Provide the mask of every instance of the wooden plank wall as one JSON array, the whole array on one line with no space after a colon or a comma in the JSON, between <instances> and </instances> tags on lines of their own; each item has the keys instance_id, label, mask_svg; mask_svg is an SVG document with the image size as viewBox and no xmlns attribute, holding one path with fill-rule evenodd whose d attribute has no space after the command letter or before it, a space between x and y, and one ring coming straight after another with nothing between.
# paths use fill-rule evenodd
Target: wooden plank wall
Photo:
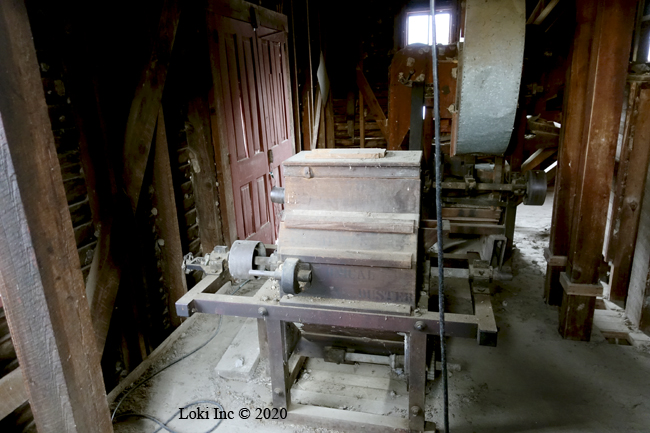
<instances>
[{"instance_id":1,"label":"wooden plank wall","mask_svg":"<svg viewBox=\"0 0 650 433\"><path fill-rule=\"evenodd\" d=\"M219 184L215 166L208 98L212 86L208 57L204 9L197 4L184 8L182 16L176 0L154 0L136 7L126 16L88 2L79 6L36 0L28 4L29 21L24 13L10 25L36 28L33 41L17 30L10 37L37 52L30 60L29 79L39 79L31 101L43 101L42 132L49 135L59 161L47 160L55 174L49 187L63 191L64 212L56 212L66 223L58 224L61 233L71 233L75 259L67 261L78 278L67 290L79 290L90 304L88 322L92 338L87 338L88 327L74 335L83 337L78 344L70 344L73 357L59 362L63 374L62 396L68 391L75 407L55 411L56 415L76 422L78 431L102 431L111 427L98 412L106 406L96 405L91 392L105 400L105 390L113 387L132 370L180 323L175 314L174 301L186 291L185 278L179 267L183 255L189 252L198 255L224 243L219 208ZM0 389L15 383L16 372L32 377L33 363L23 355L30 348L21 326L12 325L15 349L0 316ZM0 423L0 430L30 428L30 406L26 403L14 410L20 399L10 402L12 414ZM41 402L39 392L56 382L38 379L29 393L37 424L52 414ZM79 350L96 364L73 378L69 374L68 362L76 362ZM5 303L10 321L20 323L14 296L6 296ZM67 331L76 325L73 319L69 325L42 328L61 339L59 328ZM21 0L2 2L12 14L24 7ZM100 383L87 386L80 381L99 378ZM47 404L57 405L57 397L51 397ZM59 229L52 229L48 236L59 235ZM94 419L90 428L85 417ZM7 99L2 92L0 104Z\"/></svg>"},{"instance_id":2,"label":"wooden plank wall","mask_svg":"<svg viewBox=\"0 0 650 433\"><path fill-rule=\"evenodd\" d=\"M618 167L616 175L611 216L607 241L606 260L612 263L609 281L610 292L609 299L624 305L627 298L633 254L634 256L646 175L650 158L650 100L650 89L647 83L632 81L628 84L628 100Z\"/></svg>"},{"instance_id":3,"label":"wooden plank wall","mask_svg":"<svg viewBox=\"0 0 650 433\"><path fill-rule=\"evenodd\" d=\"M634 241L634 247L631 268L629 276L629 284L624 287L627 291L626 314L630 321L644 332L650 335L650 286L648 282L650 278L650 172L647 172L645 182L639 182L645 187L643 194L637 202L636 216L638 227L637 235ZM640 124L636 129L632 147L640 146L647 149L649 141L647 124L650 117L650 91L647 84L642 84L643 88L638 97L638 120ZM630 201L624 202L629 206Z\"/></svg>"}]
</instances>

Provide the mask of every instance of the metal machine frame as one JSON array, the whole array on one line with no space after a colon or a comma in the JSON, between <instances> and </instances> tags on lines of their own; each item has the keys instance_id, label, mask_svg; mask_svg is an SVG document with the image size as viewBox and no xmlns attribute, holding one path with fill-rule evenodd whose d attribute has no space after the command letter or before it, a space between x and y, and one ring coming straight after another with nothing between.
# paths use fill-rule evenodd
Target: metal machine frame
<instances>
[{"instance_id":1,"label":"metal machine frame","mask_svg":"<svg viewBox=\"0 0 650 433\"><path fill-rule=\"evenodd\" d=\"M428 311L429 289L425 286L416 309L403 305L364 301L350 303L345 301L283 294L275 280L270 279L251 297L217 294L216 291L232 278L228 269L228 253L224 247L218 247L208 257L190 260L187 268L204 270L206 276L176 303L178 316L188 317L195 313L221 314L258 319L261 354L268 355L272 383L273 407L287 409L289 420L295 422L307 421L316 422L330 428L360 428L375 432L386 431L435 431L435 425L425 422L425 393L427 377L427 335L439 335L439 313ZM408 419L291 403L290 391L307 357L329 358L328 350L333 340L317 342L304 338L293 323L332 326L379 331L390 331L404 336L404 365L408 380ZM470 255L459 259L467 261L475 315L445 313L446 337L476 338L480 345L496 345L497 328L491 304L488 286L491 280L491 268L483 261ZM356 337L347 337L347 344L364 346ZM398 350L396 342L392 342L394 348ZM276 246L267 245L270 251ZM331 337L340 340L344 337Z\"/></svg>"}]
</instances>

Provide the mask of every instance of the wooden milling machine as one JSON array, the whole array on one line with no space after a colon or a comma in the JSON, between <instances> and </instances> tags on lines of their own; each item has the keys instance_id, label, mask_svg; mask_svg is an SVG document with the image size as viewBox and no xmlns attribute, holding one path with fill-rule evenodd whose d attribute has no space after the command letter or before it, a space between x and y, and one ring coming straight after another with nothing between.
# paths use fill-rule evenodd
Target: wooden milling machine
<instances>
[{"instance_id":1,"label":"wooden milling machine","mask_svg":"<svg viewBox=\"0 0 650 433\"><path fill-rule=\"evenodd\" d=\"M285 408L293 421L304 419L314 426L343 425L364 431L434 431L435 426L425 421L425 393L429 366L435 366L433 336L440 335L436 280L438 261L435 209L430 174L437 170L431 159L431 124L417 115L424 105L431 118L430 46L409 46L395 55L391 72L391 109L388 123L394 122L388 149L319 149L301 152L284 161L285 188L272 190L272 201L285 206L276 246L250 240L237 240L230 249L218 246L210 255L186 261L186 268L202 270L206 276L176 303L179 316L188 316L196 312L257 318L261 356L269 357L273 408ZM446 247L471 241L466 249L444 255L445 284L453 289L445 298L446 337L476 338L479 345L496 346L498 330L489 298L492 277L507 278L516 207L519 203L542 205L546 194L545 172L513 173L503 156L509 145L516 110L523 55L525 12L524 1L487 2L472 0L467 2L465 29L469 29L456 57L443 58L439 67L443 97L451 91L453 106L441 105L441 129L452 134L440 169L443 175L443 229ZM308 356L338 363L369 362L404 368L408 386L408 418L381 416L291 403L291 387ZM269 278L253 297L215 294L226 281ZM415 111L404 128L404 114L395 109L404 103ZM499 38L481 37L490 30L489 20L501 26ZM469 302L459 312L454 310L459 299ZM405 146L409 129L408 150L396 150Z\"/></svg>"}]
</instances>

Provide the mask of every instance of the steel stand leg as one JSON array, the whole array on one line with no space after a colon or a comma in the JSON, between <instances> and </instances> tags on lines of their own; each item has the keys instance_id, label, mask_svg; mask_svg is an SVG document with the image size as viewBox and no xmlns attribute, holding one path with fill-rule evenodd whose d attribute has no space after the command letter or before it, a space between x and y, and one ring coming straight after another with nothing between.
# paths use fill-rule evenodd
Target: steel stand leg
<instances>
[{"instance_id":1,"label":"steel stand leg","mask_svg":"<svg viewBox=\"0 0 650 433\"><path fill-rule=\"evenodd\" d=\"M267 341L269 356L270 375L272 383L273 407L279 409L284 408L289 410L290 395L290 391L287 386L288 373L288 359L287 359L285 326L284 322L277 320L266 320Z\"/></svg>"},{"instance_id":2,"label":"steel stand leg","mask_svg":"<svg viewBox=\"0 0 650 433\"><path fill-rule=\"evenodd\" d=\"M426 365L426 358L427 334L419 331L414 331L409 334L408 349L408 364L409 374L408 378L409 394L409 427L412 432L423 432L425 427L425 392L427 376Z\"/></svg>"},{"instance_id":3,"label":"steel stand leg","mask_svg":"<svg viewBox=\"0 0 650 433\"><path fill-rule=\"evenodd\" d=\"M258 336L260 352L260 356L262 359L267 358L267 360L269 356L267 338L266 323L264 319L257 319L258 331Z\"/></svg>"}]
</instances>

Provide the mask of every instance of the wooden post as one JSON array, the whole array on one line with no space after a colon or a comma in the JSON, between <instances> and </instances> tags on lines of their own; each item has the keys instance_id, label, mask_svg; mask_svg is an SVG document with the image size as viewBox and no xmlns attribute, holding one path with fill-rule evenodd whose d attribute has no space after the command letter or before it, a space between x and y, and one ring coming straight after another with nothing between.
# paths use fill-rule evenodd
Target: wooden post
<instances>
[{"instance_id":1,"label":"wooden post","mask_svg":"<svg viewBox=\"0 0 650 433\"><path fill-rule=\"evenodd\" d=\"M23 373L38 432L112 432L112 428L91 318L60 170L27 14L22 0L7 0L0 3L0 147L0 252L0 290L16 351Z\"/></svg>"},{"instance_id":2,"label":"wooden post","mask_svg":"<svg viewBox=\"0 0 650 433\"><path fill-rule=\"evenodd\" d=\"M217 33L216 15L208 11L206 18L209 40L210 63L213 87L209 97L212 140L217 168L217 177L219 185L220 206L225 242L229 246L238 239L237 232L232 177L230 165L230 155L227 143L228 138L226 121L223 115L216 114L225 112L224 93L219 63L219 43Z\"/></svg>"},{"instance_id":3,"label":"wooden post","mask_svg":"<svg viewBox=\"0 0 650 433\"><path fill-rule=\"evenodd\" d=\"M291 70L292 98L293 107L292 111L294 118L294 125L295 153L299 153L301 150L301 140L302 142L300 123L300 98L298 78L297 45L297 40L295 19L297 15L297 10L294 5L294 0L290 0L290 4L289 6L290 12L288 16L290 28L290 42L288 50L289 54L289 64L293 66Z\"/></svg>"},{"instance_id":4,"label":"wooden post","mask_svg":"<svg viewBox=\"0 0 650 433\"><path fill-rule=\"evenodd\" d=\"M629 291L625 308L627 318L643 332L650 335L650 217L650 176L647 176L645 182L645 190L642 204L640 207L640 219L634 256L630 274Z\"/></svg>"},{"instance_id":5,"label":"wooden post","mask_svg":"<svg viewBox=\"0 0 650 433\"><path fill-rule=\"evenodd\" d=\"M225 245L219 213L219 193L216 185L217 181L215 166L214 149L211 144L211 136L209 120L210 113L206 103L201 97L196 97L189 101L188 112L188 119L189 123L186 129L187 140L190 151L190 158L192 170L192 179L195 203L199 224L200 236L203 253L209 253L218 245Z\"/></svg>"},{"instance_id":6,"label":"wooden post","mask_svg":"<svg viewBox=\"0 0 650 433\"><path fill-rule=\"evenodd\" d=\"M581 154L573 212L571 239L568 256L567 279L559 278L563 289L562 305L560 309L560 332L563 338L589 341L595 303L594 296L602 292L598 280L600 265L603 261L602 253L608 207L614 168L614 161L624 97L624 90L633 31L636 0L599 0L597 4L597 14L591 51L586 98L584 127L582 136L583 150ZM589 286L593 289L576 290L577 286Z\"/></svg>"},{"instance_id":7,"label":"wooden post","mask_svg":"<svg viewBox=\"0 0 650 433\"><path fill-rule=\"evenodd\" d=\"M355 111L354 92L350 91L347 96L346 103L346 119L348 136L354 141L355 133ZM361 90L359 95L362 95Z\"/></svg>"},{"instance_id":8,"label":"wooden post","mask_svg":"<svg viewBox=\"0 0 650 433\"><path fill-rule=\"evenodd\" d=\"M27 391L25 385L21 368L19 367L4 376L0 380L0 421L9 415L22 405L28 401Z\"/></svg>"},{"instance_id":9,"label":"wooden post","mask_svg":"<svg viewBox=\"0 0 650 433\"><path fill-rule=\"evenodd\" d=\"M363 94L360 90L359 95L359 112L360 134L360 148L365 148L365 106L363 96Z\"/></svg>"},{"instance_id":10,"label":"wooden post","mask_svg":"<svg viewBox=\"0 0 650 433\"><path fill-rule=\"evenodd\" d=\"M423 152L424 166L428 169L435 165L433 161L434 157L433 150L434 149L432 144L434 139L434 123L435 123L433 107L425 104L425 116L423 122L423 141L422 148Z\"/></svg>"},{"instance_id":11,"label":"wooden post","mask_svg":"<svg viewBox=\"0 0 650 433\"><path fill-rule=\"evenodd\" d=\"M156 223L160 225L160 234L164 243L161 247L162 253L162 259L163 283L168 294L168 306L172 325L176 327L181 323L180 317L176 314L175 302L187 292L186 281L181 267L183 256L173 183L163 112L161 107L158 117L155 143L153 175L154 202L158 212Z\"/></svg>"},{"instance_id":12,"label":"wooden post","mask_svg":"<svg viewBox=\"0 0 650 433\"><path fill-rule=\"evenodd\" d=\"M318 88L316 93L315 106L315 114L313 122L313 127L312 132L310 149L315 149L319 147L319 136L321 132L322 104L323 106L321 90Z\"/></svg>"},{"instance_id":13,"label":"wooden post","mask_svg":"<svg viewBox=\"0 0 650 433\"><path fill-rule=\"evenodd\" d=\"M320 109L320 116L317 139L317 148L323 148L327 147L327 143L326 130L327 127L326 122L326 113L325 115L326 109L326 98L322 94L320 100L321 102L319 107Z\"/></svg>"},{"instance_id":14,"label":"wooden post","mask_svg":"<svg viewBox=\"0 0 650 433\"><path fill-rule=\"evenodd\" d=\"M363 94L365 101L376 121L384 138L388 138L387 124L386 117L373 92L363 72L361 65L358 65L356 69L357 84L361 93Z\"/></svg>"},{"instance_id":15,"label":"wooden post","mask_svg":"<svg viewBox=\"0 0 650 433\"><path fill-rule=\"evenodd\" d=\"M301 59L304 70L304 79L302 99L303 110L302 123L303 150L310 150L312 141L313 133L312 129L314 122L314 104L313 79L311 45L310 26L309 0L304 0L304 15L301 20L304 24L300 32L301 36L302 52L297 54L297 58Z\"/></svg>"},{"instance_id":16,"label":"wooden post","mask_svg":"<svg viewBox=\"0 0 650 433\"><path fill-rule=\"evenodd\" d=\"M312 132L313 125L312 120L312 102L310 98L311 91L307 89L307 85L311 86L311 80L307 79L304 86L302 98L303 102L302 126L303 130L302 132L303 140L303 150L311 150Z\"/></svg>"},{"instance_id":17,"label":"wooden post","mask_svg":"<svg viewBox=\"0 0 650 433\"><path fill-rule=\"evenodd\" d=\"M627 108L629 116L625 129L619 167L616 182L617 184L611 225L612 229L609 245L609 255L613 263L610 279L610 300L615 301L625 302L627 297L632 261L635 249L646 175L650 158L650 88L641 88L638 83L631 83L630 90L630 103Z\"/></svg>"},{"instance_id":18,"label":"wooden post","mask_svg":"<svg viewBox=\"0 0 650 433\"><path fill-rule=\"evenodd\" d=\"M573 210L573 202L577 180L577 174L582 146L582 137L584 121L584 108L586 103L587 83L586 77L589 69L590 50L596 15L596 2L581 0L576 5L576 16L577 22L571 55L571 63L567 71L567 88L565 92L563 115L554 197L548 257L562 257L565 264L569 248ZM554 265L549 261L547 266L544 295L545 301L550 305L560 305L562 297L562 288L560 284L560 273L565 271L566 264L560 266Z\"/></svg>"},{"instance_id":19,"label":"wooden post","mask_svg":"<svg viewBox=\"0 0 650 433\"><path fill-rule=\"evenodd\" d=\"M325 123L326 129L326 142L328 148L335 148L335 125L333 105L333 99L331 89L327 98L327 103L325 109L325 113L326 119Z\"/></svg>"}]
</instances>

